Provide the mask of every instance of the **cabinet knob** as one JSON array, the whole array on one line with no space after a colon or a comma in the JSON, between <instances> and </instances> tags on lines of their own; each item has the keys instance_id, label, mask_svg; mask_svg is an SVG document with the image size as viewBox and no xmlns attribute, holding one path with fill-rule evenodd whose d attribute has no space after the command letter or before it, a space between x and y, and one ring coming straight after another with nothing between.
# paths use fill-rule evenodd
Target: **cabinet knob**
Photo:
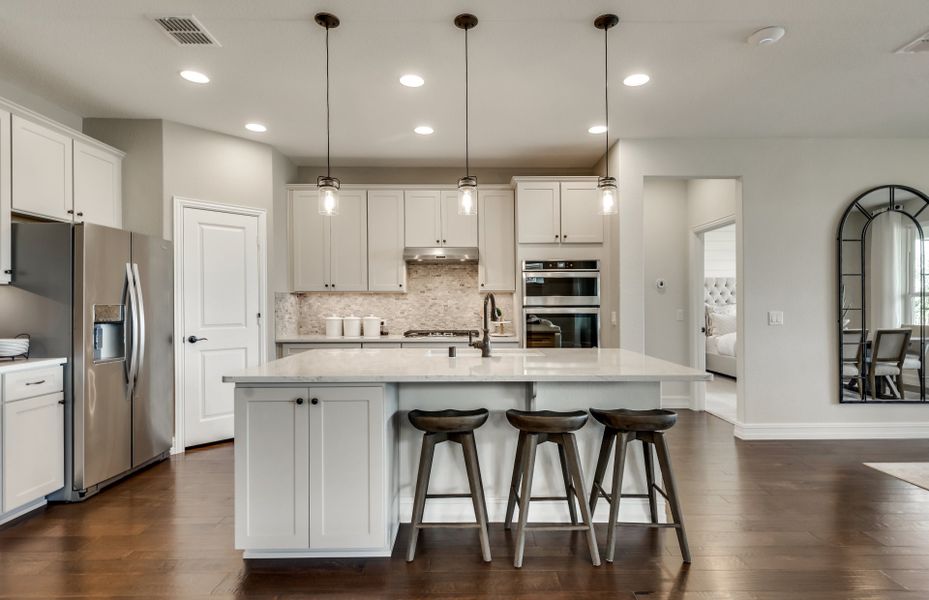
<instances>
[{"instance_id":1,"label":"cabinet knob","mask_svg":"<svg viewBox=\"0 0 929 600\"><path fill-rule=\"evenodd\" d=\"M74 214L74 210L69 209L69 210L66 211L68 215L69 214Z\"/></svg>"},{"instance_id":2,"label":"cabinet knob","mask_svg":"<svg viewBox=\"0 0 929 600\"><path fill-rule=\"evenodd\" d=\"M76 216L81 217L85 216L83 212L78 212L77 211Z\"/></svg>"},{"instance_id":3,"label":"cabinet knob","mask_svg":"<svg viewBox=\"0 0 929 600\"><path fill-rule=\"evenodd\" d=\"M336 285L333 283L332 285L331 283L331 288L334 289L335 289Z\"/></svg>"},{"instance_id":4,"label":"cabinet knob","mask_svg":"<svg viewBox=\"0 0 929 600\"><path fill-rule=\"evenodd\" d=\"M294 401L297 405L301 405L304 403L304 399L302 398L298 398Z\"/></svg>"},{"instance_id":5,"label":"cabinet knob","mask_svg":"<svg viewBox=\"0 0 929 600\"><path fill-rule=\"evenodd\" d=\"M329 286L329 284L324 284L327 289Z\"/></svg>"},{"instance_id":6,"label":"cabinet knob","mask_svg":"<svg viewBox=\"0 0 929 600\"><path fill-rule=\"evenodd\" d=\"M403 284L401 283L397 285L401 288L403 287Z\"/></svg>"},{"instance_id":7,"label":"cabinet knob","mask_svg":"<svg viewBox=\"0 0 929 600\"><path fill-rule=\"evenodd\" d=\"M441 243L440 240L437 239L436 242L437 244Z\"/></svg>"},{"instance_id":8,"label":"cabinet knob","mask_svg":"<svg viewBox=\"0 0 929 600\"><path fill-rule=\"evenodd\" d=\"M314 405L318 405L319 403L319 402L318 398L312 398L311 400L311 404Z\"/></svg>"},{"instance_id":9,"label":"cabinet knob","mask_svg":"<svg viewBox=\"0 0 929 600\"><path fill-rule=\"evenodd\" d=\"M564 236L563 234L563 239L566 239L568 237L566 233Z\"/></svg>"},{"instance_id":10,"label":"cabinet knob","mask_svg":"<svg viewBox=\"0 0 929 600\"><path fill-rule=\"evenodd\" d=\"M65 404L65 402L62 398L62 400L58 400L58 404L63 405Z\"/></svg>"},{"instance_id":11,"label":"cabinet knob","mask_svg":"<svg viewBox=\"0 0 929 600\"><path fill-rule=\"evenodd\" d=\"M559 237L560 236L556 234L554 237L556 238L554 239L558 239Z\"/></svg>"},{"instance_id":12,"label":"cabinet knob","mask_svg":"<svg viewBox=\"0 0 929 600\"><path fill-rule=\"evenodd\" d=\"M480 287L485 287L485 284L483 283L479 284L482 286Z\"/></svg>"},{"instance_id":13,"label":"cabinet knob","mask_svg":"<svg viewBox=\"0 0 929 600\"><path fill-rule=\"evenodd\" d=\"M447 240L444 240L443 238L442 242L443 244L447 243Z\"/></svg>"}]
</instances>

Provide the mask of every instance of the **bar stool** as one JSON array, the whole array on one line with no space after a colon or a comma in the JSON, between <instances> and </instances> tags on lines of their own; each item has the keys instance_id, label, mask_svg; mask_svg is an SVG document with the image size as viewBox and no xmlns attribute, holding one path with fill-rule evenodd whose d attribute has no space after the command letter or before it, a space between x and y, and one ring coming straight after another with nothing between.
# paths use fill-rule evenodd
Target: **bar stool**
<instances>
[{"instance_id":1,"label":"bar stool","mask_svg":"<svg viewBox=\"0 0 929 600\"><path fill-rule=\"evenodd\" d=\"M607 532L606 560L611 563L614 559L615 541L615 530L617 525L660 528L675 528L684 562L690 564L691 558L664 433L676 423L677 415L674 411L657 409L651 410L635 410L623 409L609 410L589 409L592 416L605 427L590 496L590 513L594 513L598 499L602 495L610 504L610 514ZM648 490L646 494L621 494L625 460L628 443L637 439L642 441ZM650 511L650 523L618 522L620 502L623 497L648 498ZM656 491L669 501L673 523L658 523ZM612 492L607 493L602 484L610 458L610 451L617 437L618 441L615 451ZM657 454L665 489L658 487L654 480L654 468L651 449L653 445Z\"/></svg>"},{"instance_id":2,"label":"bar stool","mask_svg":"<svg viewBox=\"0 0 929 600\"><path fill-rule=\"evenodd\" d=\"M407 561L414 560L420 528L478 528L483 559L486 563L491 561L488 533L486 502L473 432L487 421L489 414L488 409L466 410L447 410L437 411L412 410L407 416L413 426L424 432L416 486ZM435 446L446 441L458 443L462 448L471 493L443 494L427 494ZM422 523L426 498L451 498L468 497L472 499L476 519L476 523Z\"/></svg>"},{"instance_id":3,"label":"bar stool","mask_svg":"<svg viewBox=\"0 0 929 600\"><path fill-rule=\"evenodd\" d=\"M561 531L586 531L591 558L594 567L601 564L590 512L585 501L587 494L576 441L573 432L582 428L589 418L585 411L564 412L546 411L526 411L511 409L506 412L506 416L511 425L520 431L505 519L505 528L510 529L515 506L519 503L519 517L514 567L521 568L523 560L526 530ZM531 492L537 445L547 442L557 443L566 493L565 497L532 497ZM568 502L572 525L560 525L527 527L529 505L531 500L545 501L564 500ZM580 506L583 522L579 525L575 505L575 498Z\"/></svg>"}]
</instances>

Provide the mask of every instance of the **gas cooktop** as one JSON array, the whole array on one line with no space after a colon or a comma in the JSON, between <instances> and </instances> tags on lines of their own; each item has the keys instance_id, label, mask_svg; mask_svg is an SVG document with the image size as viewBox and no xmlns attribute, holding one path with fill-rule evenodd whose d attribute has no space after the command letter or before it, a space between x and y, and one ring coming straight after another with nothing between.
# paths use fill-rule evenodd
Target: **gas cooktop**
<instances>
[{"instance_id":1,"label":"gas cooktop","mask_svg":"<svg viewBox=\"0 0 929 600\"><path fill-rule=\"evenodd\" d=\"M467 337L470 335L474 337L479 337L480 335L479 331L475 330L409 330L404 332L403 336L407 338L438 337L436 338L447 337Z\"/></svg>"}]
</instances>

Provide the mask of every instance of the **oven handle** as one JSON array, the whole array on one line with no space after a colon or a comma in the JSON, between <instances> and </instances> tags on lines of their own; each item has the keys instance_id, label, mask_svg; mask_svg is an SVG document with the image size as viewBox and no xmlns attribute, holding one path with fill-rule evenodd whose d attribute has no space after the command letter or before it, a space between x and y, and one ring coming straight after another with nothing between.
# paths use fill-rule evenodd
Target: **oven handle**
<instances>
[{"instance_id":1,"label":"oven handle","mask_svg":"<svg viewBox=\"0 0 929 600\"><path fill-rule=\"evenodd\" d=\"M523 271L523 278L524 280L531 277L556 278L576 278L599 279L600 275L599 271L571 272L534 271Z\"/></svg>"},{"instance_id":2,"label":"oven handle","mask_svg":"<svg viewBox=\"0 0 929 600\"><path fill-rule=\"evenodd\" d=\"M600 309L587 307L588 308L566 307L561 308L557 307L524 307L523 310L524 315L533 314L579 314L600 315Z\"/></svg>"}]
</instances>

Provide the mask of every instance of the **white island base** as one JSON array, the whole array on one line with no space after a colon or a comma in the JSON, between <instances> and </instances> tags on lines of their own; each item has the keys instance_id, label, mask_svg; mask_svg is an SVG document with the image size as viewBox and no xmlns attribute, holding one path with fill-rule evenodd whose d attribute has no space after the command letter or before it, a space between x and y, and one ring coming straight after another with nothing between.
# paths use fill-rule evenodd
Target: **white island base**
<instances>
[{"instance_id":1,"label":"white island base","mask_svg":"<svg viewBox=\"0 0 929 600\"><path fill-rule=\"evenodd\" d=\"M490 367L479 358L442 359L445 374L421 372L436 368L432 357L417 371L382 364L386 353L405 353L389 360L423 360L419 350L318 350L291 357L225 379L236 383L235 505L236 547L245 551L244 558L390 557L400 522L410 520L422 433L410 426L405 414L416 407L424 410L489 408L491 418L475 432L490 521L503 522L518 434L505 420L506 409L586 410L592 407L648 409L660 406L660 380L705 380L707 374L621 350L536 352L534 362L523 353L482 360L501 362ZM467 479L459 445L443 443L436 448L429 493L467 492ZM534 497L565 494L555 446L547 443L539 448L533 485ZM442 498L427 500L425 520L436 522L474 521L470 498ZM603 428L592 419L576 434L588 489L597 458ZM643 493L645 486L640 444L634 444L626 461L625 493ZM562 522L570 519L565 502L534 502L530 508L530 522ZM622 500L621 519L647 521L647 500L635 498ZM639 373L626 372L616 360L608 361L609 377L577 359L591 359L602 370L605 352L611 359L637 357ZM365 374L364 360L375 362L394 373ZM601 501L593 520L606 521L609 507ZM346 361L346 382L330 361ZM378 376L396 381L377 381Z\"/></svg>"}]
</instances>

